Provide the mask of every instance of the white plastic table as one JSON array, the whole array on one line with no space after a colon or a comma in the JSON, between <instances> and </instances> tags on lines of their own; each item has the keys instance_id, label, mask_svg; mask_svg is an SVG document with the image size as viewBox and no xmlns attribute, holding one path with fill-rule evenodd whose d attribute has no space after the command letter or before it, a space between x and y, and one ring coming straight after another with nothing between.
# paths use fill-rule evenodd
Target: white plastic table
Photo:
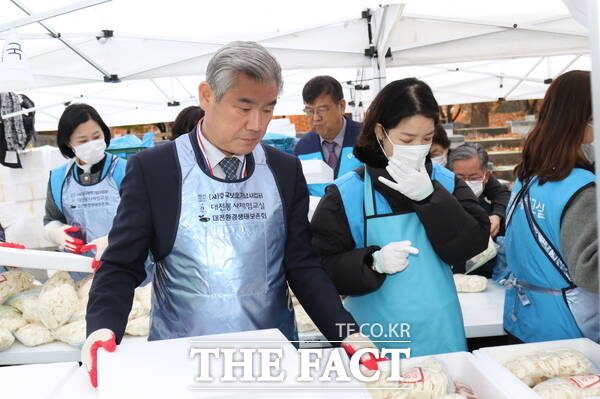
<instances>
[{"instance_id":1,"label":"white plastic table","mask_svg":"<svg viewBox=\"0 0 600 399\"><path fill-rule=\"evenodd\" d=\"M493 281L489 279L486 291L479 293L462 293L458 294L461 306L466 336L467 338L500 336L506 334L503 329L503 313L505 289Z\"/></svg>"},{"instance_id":2,"label":"white plastic table","mask_svg":"<svg viewBox=\"0 0 600 399\"><path fill-rule=\"evenodd\" d=\"M43 363L66 362L75 362L80 360L80 349L60 342L55 342L34 347L27 347L16 341L8 350L0 352L0 365L11 365L30 364ZM125 336L122 342L137 341L141 340L146 341L148 337L137 337Z\"/></svg>"}]
</instances>

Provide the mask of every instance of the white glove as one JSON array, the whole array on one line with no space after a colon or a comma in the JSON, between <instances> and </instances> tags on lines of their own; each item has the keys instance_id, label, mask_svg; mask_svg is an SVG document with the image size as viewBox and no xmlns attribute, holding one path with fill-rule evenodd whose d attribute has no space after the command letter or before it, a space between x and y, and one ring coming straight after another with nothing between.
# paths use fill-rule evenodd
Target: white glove
<instances>
[{"instance_id":1,"label":"white glove","mask_svg":"<svg viewBox=\"0 0 600 399\"><path fill-rule=\"evenodd\" d=\"M61 250L66 250L73 253L79 253L80 249L83 244L82 240L73 237L68 233L73 232L78 232L79 228L69 225L67 225L55 220L48 223L44 227L47 239L57 244Z\"/></svg>"},{"instance_id":2,"label":"white glove","mask_svg":"<svg viewBox=\"0 0 600 399\"><path fill-rule=\"evenodd\" d=\"M88 336L81 349L81 361L85 366L90 378L91 383L93 387L98 387L98 382L97 353L98 349L102 347L109 352L113 352L116 348L116 338L114 333L108 329L104 328L95 331Z\"/></svg>"},{"instance_id":3,"label":"white glove","mask_svg":"<svg viewBox=\"0 0 600 399\"><path fill-rule=\"evenodd\" d=\"M379 273L394 274L403 271L408 265L408 258L409 254L418 254L419 250L411 246L411 241L402 241L398 242L393 242L388 244L379 250L373 253L373 269Z\"/></svg>"},{"instance_id":4,"label":"white glove","mask_svg":"<svg viewBox=\"0 0 600 399\"><path fill-rule=\"evenodd\" d=\"M81 247L80 252L82 253L91 250L96 249L95 260L99 261L103 253L108 245L108 235L106 235L96 239Z\"/></svg>"},{"instance_id":5,"label":"white glove","mask_svg":"<svg viewBox=\"0 0 600 399\"><path fill-rule=\"evenodd\" d=\"M434 190L430 177L424 167L420 170L413 169L405 165L396 159L391 158L386 169L394 181L381 176L377 179L382 183L415 201L420 201L428 197Z\"/></svg>"}]
</instances>

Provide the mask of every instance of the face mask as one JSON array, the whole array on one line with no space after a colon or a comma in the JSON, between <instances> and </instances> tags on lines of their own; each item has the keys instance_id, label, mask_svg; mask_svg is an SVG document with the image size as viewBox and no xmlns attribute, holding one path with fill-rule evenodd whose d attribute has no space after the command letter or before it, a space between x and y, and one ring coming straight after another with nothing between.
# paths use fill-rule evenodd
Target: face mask
<instances>
[{"instance_id":1,"label":"face mask","mask_svg":"<svg viewBox=\"0 0 600 399\"><path fill-rule=\"evenodd\" d=\"M476 197L480 197L483 192L483 180L476 180L474 181L465 181L466 183L471 189L474 193Z\"/></svg>"},{"instance_id":2,"label":"face mask","mask_svg":"<svg viewBox=\"0 0 600 399\"><path fill-rule=\"evenodd\" d=\"M432 157L431 160L432 162L441 166L445 166L447 163L447 153L443 153L445 154L436 157Z\"/></svg>"},{"instance_id":3,"label":"face mask","mask_svg":"<svg viewBox=\"0 0 600 399\"><path fill-rule=\"evenodd\" d=\"M583 153L586 158L590 163L594 163L595 161L595 152L594 141L591 143L587 144L583 144L581 145L581 149Z\"/></svg>"},{"instance_id":4,"label":"face mask","mask_svg":"<svg viewBox=\"0 0 600 399\"><path fill-rule=\"evenodd\" d=\"M77 146L73 147L73 150L77 158L82 161L89 165L93 165L97 163L104 158L104 152L106 148L106 144L104 138L101 139L93 140Z\"/></svg>"},{"instance_id":5,"label":"face mask","mask_svg":"<svg viewBox=\"0 0 600 399\"><path fill-rule=\"evenodd\" d=\"M411 168L417 170L421 170L424 166L426 157L429 153L432 144L420 145L398 145L393 143L390 139L387 131L383 129L389 142L392 144L393 148L392 158L396 159ZM384 150L380 142L380 146L385 155Z\"/></svg>"}]
</instances>

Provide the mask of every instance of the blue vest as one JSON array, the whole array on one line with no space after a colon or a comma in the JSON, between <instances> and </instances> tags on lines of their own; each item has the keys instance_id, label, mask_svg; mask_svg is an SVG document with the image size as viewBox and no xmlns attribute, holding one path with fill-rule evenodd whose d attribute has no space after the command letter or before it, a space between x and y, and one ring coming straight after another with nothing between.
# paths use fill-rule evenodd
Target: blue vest
<instances>
[{"instance_id":1,"label":"blue vest","mask_svg":"<svg viewBox=\"0 0 600 399\"><path fill-rule=\"evenodd\" d=\"M360 325L362 333L369 336L379 348L411 348L411 357L467 350L462 315L450 267L439 258L429 241L424 227L415 212L394 214L387 200L378 192L373 190L370 176L366 170L364 182L356 172L349 173L334 182L340 192L351 233L357 248L373 245L382 247L391 242L409 240L420 251L418 255L410 255L408 268L399 273L388 275L379 289L368 294L347 297L343 304ZM431 179L439 182L450 192L454 192L455 180L454 174L441 166L433 165ZM409 327L409 336L397 332L405 330L399 323Z\"/></svg>"},{"instance_id":2,"label":"blue vest","mask_svg":"<svg viewBox=\"0 0 600 399\"><path fill-rule=\"evenodd\" d=\"M63 186L70 170L72 173L72 177L77 180L75 168L71 168L74 164L74 160L72 160L60 166L51 170L50 173L50 184L52 199L59 210L64 213L63 208L63 203L62 199L63 193ZM115 163L111 177L118 189L124 177L126 169L126 161L108 153L106 153L106 158L105 158L100 180L102 180L106 177L110 170L113 162Z\"/></svg>"},{"instance_id":3,"label":"blue vest","mask_svg":"<svg viewBox=\"0 0 600 399\"><path fill-rule=\"evenodd\" d=\"M343 144L338 161L338 163L334 171L334 178L340 177L356 169L362 165L360 161L354 157L353 148L360 130L360 124L346 117L346 126ZM295 152L300 160L320 160L325 161L319 136L316 132L311 131L299 141L296 147ZM309 195L314 196L321 197L325 194L325 189L328 184L308 184Z\"/></svg>"},{"instance_id":4,"label":"blue vest","mask_svg":"<svg viewBox=\"0 0 600 399\"><path fill-rule=\"evenodd\" d=\"M52 198L58 209L64 214L67 224L81 228L79 234L73 234L87 243L108 234L112 226L112 222L115 215L120 201L119 188L125 173L126 161L110 154L106 154L100 180L97 184L84 186L79 183L74 160L54 169L50 173L50 185ZM73 279L80 280L89 274L85 273L70 272ZM95 249L82 254L86 256L94 257Z\"/></svg>"},{"instance_id":5,"label":"blue vest","mask_svg":"<svg viewBox=\"0 0 600 399\"><path fill-rule=\"evenodd\" d=\"M506 292L504 314L504 329L524 342L532 342L576 338L584 336L599 342L598 295L585 291L574 284L563 256L560 238L561 220L565 207L574 195L583 187L595 181L595 175L587 170L575 168L567 178L557 182L548 182L540 186L536 178L515 183L507 211L507 225L504 243L508 266L511 275L506 281L509 288Z\"/></svg>"}]
</instances>

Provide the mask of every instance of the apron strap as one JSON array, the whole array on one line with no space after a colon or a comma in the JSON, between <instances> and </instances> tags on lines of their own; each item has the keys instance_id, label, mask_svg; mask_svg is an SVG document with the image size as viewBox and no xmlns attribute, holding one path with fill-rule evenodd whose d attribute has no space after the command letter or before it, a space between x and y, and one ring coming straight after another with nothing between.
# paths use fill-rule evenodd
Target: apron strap
<instances>
[{"instance_id":1,"label":"apron strap","mask_svg":"<svg viewBox=\"0 0 600 399\"><path fill-rule=\"evenodd\" d=\"M514 212L521 201L522 201L523 197L529 190L535 181L537 181L537 177L531 177L524 181L521 189L516 195L513 202L511 203L506 211L505 226L506 230L510 224Z\"/></svg>"},{"instance_id":2,"label":"apron strap","mask_svg":"<svg viewBox=\"0 0 600 399\"><path fill-rule=\"evenodd\" d=\"M365 216L368 217L375 215L375 211L373 191L370 174L369 174L367 169L365 166L364 173L364 204Z\"/></svg>"},{"instance_id":3,"label":"apron strap","mask_svg":"<svg viewBox=\"0 0 600 399\"><path fill-rule=\"evenodd\" d=\"M537 223L533 215L530 203L530 196L527 191L524 196L523 202L525 213L530 230L539 247L558 272L559 272L565 281L572 286L575 286L567 266L560 253L544 233Z\"/></svg>"}]
</instances>

